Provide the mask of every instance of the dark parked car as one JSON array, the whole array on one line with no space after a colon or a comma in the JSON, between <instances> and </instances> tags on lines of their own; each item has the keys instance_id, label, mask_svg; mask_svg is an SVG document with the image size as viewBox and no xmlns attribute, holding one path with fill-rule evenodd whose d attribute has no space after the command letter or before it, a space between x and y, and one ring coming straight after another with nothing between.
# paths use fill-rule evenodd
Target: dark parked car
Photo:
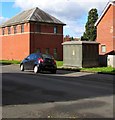
<instances>
[{"instance_id":1,"label":"dark parked car","mask_svg":"<svg viewBox=\"0 0 115 120\"><path fill-rule=\"evenodd\" d=\"M47 54L37 53L33 53L31 54L27 57L20 63L20 67L21 71L28 70L34 70L35 73L42 71L51 71L51 73L56 73L57 68L56 63L56 62L52 56Z\"/></svg>"}]
</instances>

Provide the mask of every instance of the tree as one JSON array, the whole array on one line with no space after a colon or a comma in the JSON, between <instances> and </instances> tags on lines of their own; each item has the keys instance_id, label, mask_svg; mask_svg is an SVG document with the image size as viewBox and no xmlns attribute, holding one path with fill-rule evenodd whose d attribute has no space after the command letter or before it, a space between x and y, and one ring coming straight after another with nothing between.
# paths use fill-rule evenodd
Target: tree
<instances>
[{"instance_id":1,"label":"tree","mask_svg":"<svg viewBox=\"0 0 115 120\"><path fill-rule=\"evenodd\" d=\"M70 37L70 41L74 41L74 38L72 37Z\"/></svg>"},{"instance_id":2,"label":"tree","mask_svg":"<svg viewBox=\"0 0 115 120\"><path fill-rule=\"evenodd\" d=\"M97 32L96 27L94 25L98 18L98 16L97 9L95 8L93 9L91 9L88 14L88 20L85 26L85 33L84 31L82 38L81 36L81 40L94 41L95 41Z\"/></svg>"}]
</instances>

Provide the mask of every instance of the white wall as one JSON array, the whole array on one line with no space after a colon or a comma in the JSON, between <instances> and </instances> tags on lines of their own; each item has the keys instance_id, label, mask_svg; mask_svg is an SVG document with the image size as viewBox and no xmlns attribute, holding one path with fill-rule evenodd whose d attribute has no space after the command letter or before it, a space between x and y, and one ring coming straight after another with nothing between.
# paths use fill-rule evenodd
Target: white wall
<instances>
[{"instance_id":1,"label":"white wall","mask_svg":"<svg viewBox=\"0 0 115 120\"><path fill-rule=\"evenodd\" d=\"M115 68L115 55L108 55L107 60L107 65Z\"/></svg>"}]
</instances>

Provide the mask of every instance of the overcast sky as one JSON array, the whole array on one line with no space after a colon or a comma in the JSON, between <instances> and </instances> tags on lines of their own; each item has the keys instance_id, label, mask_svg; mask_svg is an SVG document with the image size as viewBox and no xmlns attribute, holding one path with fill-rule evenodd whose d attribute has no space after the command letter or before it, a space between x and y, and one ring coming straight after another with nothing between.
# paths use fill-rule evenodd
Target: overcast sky
<instances>
[{"instance_id":1,"label":"overcast sky","mask_svg":"<svg viewBox=\"0 0 115 120\"><path fill-rule=\"evenodd\" d=\"M80 37L83 33L85 28L85 24L87 20L88 12L89 10L93 8L97 8L99 16L101 14L104 8L107 4L110 1L108 0L1 0L1 4L0 5L2 9L1 10L0 18L0 22L2 22L9 19L14 16L20 12L24 10L29 9L36 7L38 7L48 13L52 15L60 20L66 24L66 25L64 28L64 35L69 35L75 37Z\"/></svg>"}]
</instances>

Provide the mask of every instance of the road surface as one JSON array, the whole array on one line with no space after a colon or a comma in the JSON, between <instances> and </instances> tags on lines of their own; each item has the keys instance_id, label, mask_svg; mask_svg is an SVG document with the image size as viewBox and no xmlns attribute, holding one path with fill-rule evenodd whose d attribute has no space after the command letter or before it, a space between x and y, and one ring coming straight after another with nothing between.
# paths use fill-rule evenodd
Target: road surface
<instances>
[{"instance_id":1,"label":"road surface","mask_svg":"<svg viewBox=\"0 0 115 120\"><path fill-rule=\"evenodd\" d=\"M98 74L92 73L79 72L65 71L59 70L58 69L57 74L51 74L47 72L46 72L35 74L31 71L27 71L21 72L19 68L19 65L3 65L5 66L0 66L2 69L2 98L3 102L2 103L3 107L2 108L2 112L3 118L113 118L113 75Z\"/></svg>"}]
</instances>

